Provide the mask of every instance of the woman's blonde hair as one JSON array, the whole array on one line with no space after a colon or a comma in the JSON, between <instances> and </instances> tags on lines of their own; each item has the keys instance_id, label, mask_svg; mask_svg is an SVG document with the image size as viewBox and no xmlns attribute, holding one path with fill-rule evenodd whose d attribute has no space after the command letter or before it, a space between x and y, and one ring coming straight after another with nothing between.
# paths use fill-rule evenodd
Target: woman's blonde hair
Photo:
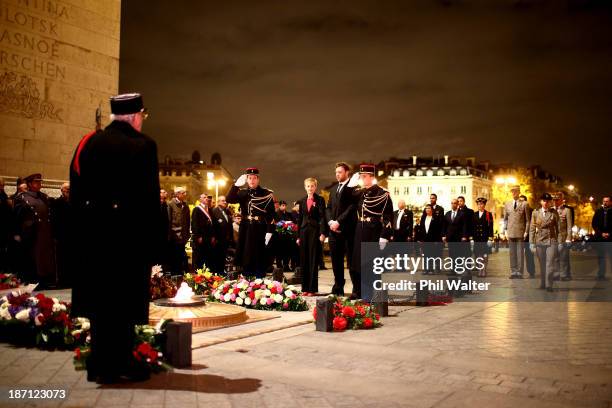
<instances>
[{"instance_id":1,"label":"woman's blonde hair","mask_svg":"<svg viewBox=\"0 0 612 408\"><path fill-rule=\"evenodd\" d=\"M308 183L314 183L315 186L318 186L318 182L316 178L311 177L304 179L304 185L306 185Z\"/></svg>"}]
</instances>

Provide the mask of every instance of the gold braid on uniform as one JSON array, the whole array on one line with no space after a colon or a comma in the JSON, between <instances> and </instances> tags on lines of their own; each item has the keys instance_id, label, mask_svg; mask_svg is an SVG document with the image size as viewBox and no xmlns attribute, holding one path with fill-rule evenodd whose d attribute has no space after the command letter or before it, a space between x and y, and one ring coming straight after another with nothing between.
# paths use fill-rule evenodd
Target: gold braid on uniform
<instances>
[{"instance_id":1,"label":"gold braid on uniform","mask_svg":"<svg viewBox=\"0 0 612 408\"><path fill-rule=\"evenodd\" d=\"M248 214L251 215L253 214L252 211L254 209L258 210L264 213L266 212L266 208L273 199L273 194L271 193L261 197L257 197L250 195L251 199L249 200L248 207Z\"/></svg>"},{"instance_id":2,"label":"gold braid on uniform","mask_svg":"<svg viewBox=\"0 0 612 408\"><path fill-rule=\"evenodd\" d=\"M382 215L383 215L390 196L389 192L385 191L383 195L376 196L371 198L364 195L361 211L361 218L365 217L364 216L364 212L366 211L371 214L378 216L380 216L382 222L383 218ZM377 207L377 206L383 202L384 199L384 204L380 213L373 210Z\"/></svg>"}]
</instances>

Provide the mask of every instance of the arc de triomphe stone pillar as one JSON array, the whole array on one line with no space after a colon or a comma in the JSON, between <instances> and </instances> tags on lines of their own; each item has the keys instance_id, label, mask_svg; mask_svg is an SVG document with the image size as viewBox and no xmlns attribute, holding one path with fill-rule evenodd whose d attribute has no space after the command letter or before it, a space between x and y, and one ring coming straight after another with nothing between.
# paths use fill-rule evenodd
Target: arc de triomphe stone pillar
<instances>
[{"instance_id":1,"label":"arc de triomphe stone pillar","mask_svg":"<svg viewBox=\"0 0 612 408\"><path fill-rule=\"evenodd\" d=\"M96 109L101 108L102 126L108 122L109 96L117 93L119 65L121 0L0 0L0 176L4 177L8 186L13 187L15 177L42 172L47 187L51 187L68 178L68 167L77 143L81 137L96 128Z\"/></svg>"}]
</instances>

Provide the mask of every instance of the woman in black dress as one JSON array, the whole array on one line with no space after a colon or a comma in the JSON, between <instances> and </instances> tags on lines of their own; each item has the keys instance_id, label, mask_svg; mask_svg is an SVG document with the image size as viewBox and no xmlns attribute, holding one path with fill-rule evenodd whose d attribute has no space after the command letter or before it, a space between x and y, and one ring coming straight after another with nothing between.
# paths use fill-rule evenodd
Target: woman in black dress
<instances>
[{"instance_id":1,"label":"woman in black dress","mask_svg":"<svg viewBox=\"0 0 612 408\"><path fill-rule=\"evenodd\" d=\"M419 232L418 241L421 243L425 260L424 275L438 273L437 267L439 266L439 262L435 262L431 260L427 262L428 258L432 258L441 257L443 248L442 243L442 226L443 218L436 216L433 212L433 207L429 204L427 204L424 209L425 213L425 217L422 218L422 222L419 228Z\"/></svg>"},{"instance_id":2,"label":"woman in black dress","mask_svg":"<svg viewBox=\"0 0 612 408\"><path fill-rule=\"evenodd\" d=\"M300 262L302 270L302 291L304 296L311 296L318 292L318 272L320 253L326 234L327 223L325 213L325 199L315 192L318 184L316 179L312 178L308 178L304 180L304 185L307 195L299 201L299 207L300 209L297 221L299 238L297 240L300 250Z\"/></svg>"}]
</instances>

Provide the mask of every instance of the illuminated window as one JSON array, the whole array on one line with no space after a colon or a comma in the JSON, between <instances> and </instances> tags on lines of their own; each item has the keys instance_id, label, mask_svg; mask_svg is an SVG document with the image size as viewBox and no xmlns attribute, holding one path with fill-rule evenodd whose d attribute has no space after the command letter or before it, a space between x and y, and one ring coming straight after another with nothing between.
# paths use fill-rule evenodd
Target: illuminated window
<instances>
[{"instance_id":1,"label":"illuminated window","mask_svg":"<svg viewBox=\"0 0 612 408\"><path fill-rule=\"evenodd\" d=\"M461 186L460 190L461 192L461 194L466 194L466 186Z\"/></svg>"},{"instance_id":2,"label":"illuminated window","mask_svg":"<svg viewBox=\"0 0 612 408\"><path fill-rule=\"evenodd\" d=\"M423 176L423 171L421 170L417 170L416 175L417 176Z\"/></svg>"},{"instance_id":3,"label":"illuminated window","mask_svg":"<svg viewBox=\"0 0 612 408\"><path fill-rule=\"evenodd\" d=\"M444 170L440 169L437 171L437 176L444 176Z\"/></svg>"},{"instance_id":4,"label":"illuminated window","mask_svg":"<svg viewBox=\"0 0 612 408\"><path fill-rule=\"evenodd\" d=\"M394 189L394 193L395 195L399 195L399 187L395 187Z\"/></svg>"},{"instance_id":5,"label":"illuminated window","mask_svg":"<svg viewBox=\"0 0 612 408\"><path fill-rule=\"evenodd\" d=\"M405 187L404 188L404 195L409 195L409 187L407 186Z\"/></svg>"},{"instance_id":6,"label":"illuminated window","mask_svg":"<svg viewBox=\"0 0 612 408\"><path fill-rule=\"evenodd\" d=\"M419 186L417 188L417 193L418 195L422 195L422 188L423 187Z\"/></svg>"}]
</instances>

